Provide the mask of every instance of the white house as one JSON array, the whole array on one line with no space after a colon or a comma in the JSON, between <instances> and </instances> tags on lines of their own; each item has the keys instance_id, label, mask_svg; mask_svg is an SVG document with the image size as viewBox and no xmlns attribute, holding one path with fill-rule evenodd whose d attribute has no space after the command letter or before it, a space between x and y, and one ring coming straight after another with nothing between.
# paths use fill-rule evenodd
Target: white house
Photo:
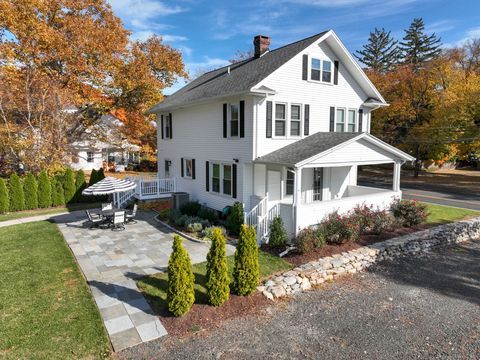
<instances>
[{"instance_id":1,"label":"white house","mask_svg":"<svg viewBox=\"0 0 480 360\"><path fill-rule=\"evenodd\" d=\"M84 132L81 139L71 144L72 159L70 165L71 168L77 170L89 170L98 169L108 165L116 171L125 171L126 166L130 164L137 164L140 160L140 147L127 141L123 135L120 128L124 125L122 122L111 114L106 114L101 117L97 124Z\"/></svg>"},{"instance_id":2,"label":"white house","mask_svg":"<svg viewBox=\"0 0 480 360\"><path fill-rule=\"evenodd\" d=\"M400 169L403 162L414 160L411 156L370 135L371 111L388 105L334 32L330 30L270 51L270 37L256 36L254 57L204 74L152 108L149 112L157 114L158 142L158 177L163 178L175 178L176 190L188 192L191 198L219 211L238 200L244 204L247 223L255 225L261 237L267 235L268 222L275 216L280 215L292 237L301 229L319 222L327 214L334 211L345 212L362 203L387 208L394 198L400 198ZM357 186L357 165L394 163L393 189L389 190Z\"/></svg>"}]
</instances>

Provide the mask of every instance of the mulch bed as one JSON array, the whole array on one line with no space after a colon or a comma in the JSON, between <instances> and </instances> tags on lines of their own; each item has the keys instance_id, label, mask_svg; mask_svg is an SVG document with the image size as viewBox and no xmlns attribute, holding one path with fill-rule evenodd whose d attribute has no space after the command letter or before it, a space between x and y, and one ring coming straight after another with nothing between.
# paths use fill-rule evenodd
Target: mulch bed
<instances>
[{"instance_id":1,"label":"mulch bed","mask_svg":"<svg viewBox=\"0 0 480 360\"><path fill-rule=\"evenodd\" d=\"M426 229L427 225L421 225L417 226L400 228L390 232L386 232L378 235L374 234L363 234L358 242L341 244L342 245L332 245L326 244L322 247L307 253L301 254L294 250L287 254L284 259L296 267L306 263L317 260L320 258L334 255L349 251L368 245L422 230ZM262 245L262 250L272 254L277 255L284 250L270 249L266 245Z\"/></svg>"},{"instance_id":2,"label":"mulch bed","mask_svg":"<svg viewBox=\"0 0 480 360\"><path fill-rule=\"evenodd\" d=\"M266 307L271 305L271 301L258 292L254 292L251 296L244 297L231 294L229 299L226 303L219 307L215 307L207 304L199 304L195 303L187 314L179 318L174 317L165 309L161 310L157 308L155 310L158 314L160 321L165 327L169 334L179 337L183 337L194 334L202 334L218 328L225 321L231 319L254 315L259 316L263 314Z\"/></svg>"}]
</instances>

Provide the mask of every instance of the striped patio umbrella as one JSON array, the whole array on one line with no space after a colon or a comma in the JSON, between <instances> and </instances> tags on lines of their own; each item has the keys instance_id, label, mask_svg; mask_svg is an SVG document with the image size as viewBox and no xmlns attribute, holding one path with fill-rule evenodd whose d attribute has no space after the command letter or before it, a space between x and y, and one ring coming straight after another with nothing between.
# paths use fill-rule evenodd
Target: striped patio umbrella
<instances>
[{"instance_id":1,"label":"striped patio umbrella","mask_svg":"<svg viewBox=\"0 0 480 360\"><path fill-rule=\"evenodd\" d=\"M125 179L120 179L111 177L107 177L85 189L82 192L83 195L102 195L118 193L127 191L135 189L136 183L132 181Z\"/></svg>"}]
</instances>

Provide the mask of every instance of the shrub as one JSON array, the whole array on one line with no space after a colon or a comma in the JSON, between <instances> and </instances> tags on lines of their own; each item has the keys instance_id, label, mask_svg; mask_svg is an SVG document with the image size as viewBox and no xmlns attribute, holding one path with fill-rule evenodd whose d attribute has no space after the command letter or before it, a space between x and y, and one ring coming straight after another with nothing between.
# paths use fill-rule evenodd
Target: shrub
<instances>
[{"instance_id":1,"label":"shrub","mask_svg":"<svg viewBox=\"0 0 480 360\"><path fill-rule=\"evenodd\" d=\"M34 209L38 208L38 189L37 182L34 175L32 173L28 173L25 178L24 181L25 209Z\"/></svg>"},{"instance_id":2,"label":"shrub","mask_svg":"<svg viewBox=\"0 0 480 360\"><path fill-rule=\"evenodd\" d=\"M193 304L195 299L194 290L194 277L191 266L191 261L188 253L182 245L182 239L179 235L174 235L173 249L168 262L168 276L167 299L168 309L173 315L177 317L185 315L190 309Z\"/></svg>"},{"instance_id":3,"label":"shrub","mask_svg":"<svg viewBox=\"0 0 480 360\"><path fill-rule=\"evenodd\" d=\"M51 185L50 180L45 171L41 171L38 177L38 206L41 208L46 208L52 205L52 189Z\"/></svg>"},{"instance_id":4,"label":"shrub","mask_svg":"<svg viewBox=\"0 0 480 360\"><path fill-rule=\"evenodd\" d=\"M94 184L99 181L98 177L98 173L96 169L92 169L89 180L88 186L90 186Z\"/></svg>"},{"instance_id":5,"label":"shrub","mask_svg":"<svg viewBox=\"0 0 480 360\"><path fill-rule=\"evenodd\" d=\"M65 203L69 204L73 202L76 191L75 179L73 171L69 168L67 168L64 175L64 182L63 180L64 191Z\"/></svg>"},{"instance_id":6,"label":"shrub","mask_svg":"<svg viewBox=\"0 0 480 360\"><path fill-rule=\"evenodd\" d=\"M358 223L360 231L361 233L371 231L374 225L373 221L374 221L372 216L374 212L374 210L370 207L364 204L365 205L359 205L354 208L351 213L351 216L355 218L355 219Z\"/></svg>"},{"instance_id":7,"label":"shrub","mask_svg":"<svg viewBox=\"0 0 480 360\"><path fill-rule=\"evenodd\" d=\"M60 178L56 177L52 177L51 181L52 187L52 205L54 206L58 206L65 205L64 189L63 188L62 183Z\"/></svg>"},{"instance_id":8,"label":"shrub","mask_svg":"<svg viewBox=\"0 0 480 360\"><path fill-rule=\"evenodd\" d=\"M182 216L182 215L179 210L175 209L171 209L168 214L168 219L173 223L175 223L178 218Z\"/></svg>"},{"instance_id":9,"label":"shrub","mask_svg":"<svg viewBox=\"0 0 480 360\"><path fill-rule=\"evenodd\" d=\"M227 235L227 232L225 228L220 226L209 226L211 227L206 227L202 232L202 238L207 238L205 239L211 240L213 235L213 230L219 228L222 233L222 234L226 239Z\"/></svg>"},{"instance_id":10,"label":"shrub","mask_svg":"<svg viewBox=\"0 0 480 360\"><path fill-rule=\"evenodd\" d=\"M325 236L322 227L316 228L318 229L308 228L301 230L297 236L294 241L295 246L299 252L303 254L312 251L317 248L324 246L325 242Z\"/></svg>"},{"instance_id":11,"label":"shrub","mask_svg":"<svg viewBox=\"0 0 480 360\"><path fill-rule=\"evenodd\" d=\"M180 208L180 212L185 215L193 216L197 216L201 207L200 203L196 201L191 201L184 203Z\"/></svg>"},{"instance_id":12,"label":"shrub","mask_svg":"<svg viewBox=\"0 0 480 360\"><path fill-rule=\"evenodd\" d=\"M391 206L391 210L394 216L399 222L401 224L408 227L424 223L428 215L426 205L421 204L415 201L407 200L395 200Z\"/></svg>"},{"instance_id":13,"label":"shrub","mask_svg":"<svg viewBox=\"0 0 480 360\"><path fill-rule=\"evenodd\" d=\"M82 202L86 200L84 196L82 195L82 191L87 187L86 183L85 174L83 170L80 170L76 172L75 179L75 187L76 189L74 197L74 201L77 202Z\"/></svg>"},{"instance_id":14,"label":"shrub","mask_svg":"<svg viewBox=\"0 0 480 360\"><path fill-rule=\"evenodd\" d=\"M244 211L243 204L239 202L235 202L230 213L227 218L227 227L230 232L236 235L240 234L240 228L244 221Z\"/></svg>"},{"instance_id":15,"label":"shrub","mask_svg":"<svg viewBox=\"0 0 480 360\"><path fill-rule=\"evenodd\" d=\"M97 182L105 178L104 169L102 168L100 168L97 173L97 179L96 183Z\"/></svg>"},{"instance_id":16,"label":"shrub","mask_svg":"<svg viewBox=\"0 0 480 360\"><path fill-rule=\"evenodd\" d=\"M280 216L276 216L273 220L270 226L270 232L269 237L268 246L272 248L280 248L286 246L288 240L288 236L286 232L284 224Z\"/></svg>"},{"instance_id":17,"label":"shrub","mask_svg":"<svg viewBox=\"0 0 480 360\"><path fill-rule=\"evenodd\" d=\"M371 231L376 234L379 234L384 232L393 230L397 224L393 216L384 210L375 211L371 214L372 220L372 224Z\"/></svg>"},{"instance_id":18,"label":"shrub","mask_svg":"<svg viewBox=\"0 0 480 360\"><path fill-rule=\"evenodd\" d=\"M23 189L20 178L17 174L13 174L10 176L9 183L10 209L12 212L16 211L20 211L25 209L25 198Z\"/></svg>"},{"instance_id":19,"label":"shrub","mask_svg":"<svg viewBox=\"0 0 480 360\"><path fill-rule=\"evenodd\" d=\"M360 231L360 227L355 217L347 214L347 215L340 216L337 212L335 212L328 215L326 219L321 222L320 227L324 233L326 242L330 244L341 244L349 242L357 241L359 239Z\"/></svg>"},{"instance_id":20,"label":"shrub","mask_svg":"<svg viewBox=\"0 0 480 360\"><path fill-rule=\"evenodd\" d=\"M218 221L218 217L216 211L209 209L205 207L201 207L199 211L198 212L198 217L207 220L212 224L217 222Z\"/></svg>"},{"instance_id":21,"label":"shrub","mask_svg":"<svg viewBox=\"0 0 480 360\"><path fill-rule=\"evenodd\" d=\"M0 213L5 213L9 211L9 196L8 191L5 180L1 178L0 179Z\"/></svg>"},{"instance_id":22,"label":"shrub","mask_svg":"<svg viewBox=\"0 0 480 360\"><path fill-rule=\"evenodd\" d=\"M242 296L246 296L252 294L258 285L260 276L259 267L259 261L258 248L255 229L244 224L241 227L240 234L234 258L234 269L233 274L234 282L233 286L236 294Z\"/></svg>"},{"instance_id":23,"label":"shrub","mask_svg":"<svg viewBox=\"0 0 480 360\"><path fill-rule=\"evenodd\" d=\"M186 226L187 231L193 233L199 232L203 230L203 226L201 223L195 222L193 223L188 223Z\"/></svg>"},{"instance_id":24,"label":"shrub","mask_svg":"<svg viewBox=\"0 0 480 360\"><path fill-rule=\"evenodd\" d=\"M207 295L209 303L215 306L219 306L229 299L229 281L227 264L225 239L220 229L214 229L212 235L210 250L207 256L206 286L207 290Z\"/></svg>"}]
</instances>

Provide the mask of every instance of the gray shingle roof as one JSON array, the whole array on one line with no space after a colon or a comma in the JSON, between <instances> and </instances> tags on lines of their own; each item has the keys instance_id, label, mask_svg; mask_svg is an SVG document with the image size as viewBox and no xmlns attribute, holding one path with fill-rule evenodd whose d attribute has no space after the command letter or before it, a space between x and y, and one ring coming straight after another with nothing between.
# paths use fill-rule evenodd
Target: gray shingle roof
<instances>
[{"instance_id":1,"label":"gray shingle roof","mask_svg":"<svg viewBox=\"0 0 480 360\"><path fill-rule=\"evenodd\" d=\"M310 37L267 52L259 58L252 58L230 65L230 74L228 74L228 66L223 67L206 73L191 82L173 94L167 97L160 103L148 111L151 113L169 109L206 99L243 93L248 91L266 77L308 46L325 34L326 31Z\"/></svg>"},{"instance_id":2,"label":"gray shingle roof","mask_svg":"<svg viewBox=\"0 0 480 360\"><path fill-rule=\"evenodd\" d=\"M361 133L318 132L275 151L256 159L255 162L280 164L289 166L293 166L298 163L303 161L354 138L360 135Z\"/></svg>"}]
</instances>

